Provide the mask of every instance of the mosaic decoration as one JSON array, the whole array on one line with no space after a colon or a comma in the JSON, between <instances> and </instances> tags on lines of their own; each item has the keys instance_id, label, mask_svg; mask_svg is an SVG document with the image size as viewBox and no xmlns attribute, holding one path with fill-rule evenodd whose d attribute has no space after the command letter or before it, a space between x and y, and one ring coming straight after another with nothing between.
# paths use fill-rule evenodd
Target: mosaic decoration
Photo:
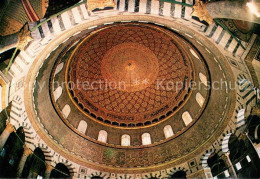
<instances>
[{"instance_id":1,"label":"mosaic decoration","mask_svg":"<svg viewBox=\"0 0 260 179\"><path fill-rule=\"evenodd\" d=\"M109 120L111 124L116 123L137 124L141 122L151 121L156 118L164 118L168 112L179 107L179 103L188 95L188 84L192 79L192 67L191 63L176 42L174 34L148 25L124 24L101 29L97 32L86 37L84 41L78 46L71 59L69 74L70 84L78 84L71 87L71 92L76 102L80 107L96 116L105 120Z\"/></svg>"}]
</instances>

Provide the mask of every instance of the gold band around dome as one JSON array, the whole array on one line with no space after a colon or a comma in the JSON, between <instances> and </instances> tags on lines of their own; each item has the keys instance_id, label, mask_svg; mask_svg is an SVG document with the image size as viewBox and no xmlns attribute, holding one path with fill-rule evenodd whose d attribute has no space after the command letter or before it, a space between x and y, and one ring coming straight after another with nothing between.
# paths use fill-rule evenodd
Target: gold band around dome
<instances>
[{"instance_id":1,"label":"gold band around dome","mask_svg":"<svg viewBox=\"0 0 260 179\"><path fill-rule=\"evenodd\" d=\"M66 84L66 88L67 94L68 94L70 99L77 108L79 110L86 116L98 123L106 126L109 127L117 128L122 129L134 129L147 128L160 124L160 123L165 121L171 117L181 109L185 104L186 103L182 103L181 107L176 110L172 115L162 120L147 126L129 127L127 127L115 126L104 123L96 119L89 115L83 110L82 110L74 100L69 91L67 83L64 84ZM60 117L66 124L68 126L76 133L81 136L91 141L99 144L102 145L119 148L143 148L143 146L126 146L116 145L100 142L83 134L79 132L65 119L61 113L59 108L55 102L53 92L51 92L51 98L53 102L55 108L57 112ZM166 142L178 137L179 136L186 131L194 124L195 124L199 117L203 112L203 110L206 106L207 102L205 101L200 112L197 116L194 116L194 121L183 129L183 130L177 133L173 136L160 142L155 143L148 145L148 147L153 146L159 145ZM54 69L51 75L51 81L55 80L54 79ZM61 58L57 61L55 66L54 67L55 70L58 64L61 59ZM65 74L67 73L69 67L68 63L65 70ZM209 95L207 92L207 95L205 99L209 100ZM67 81L67 76L68 75L65 75L65 81ZM50 87L52 90L52 83L50 83ZM189 99L192 93L190 93L188 99ZM82 43L84 42L80 42L78 46ZM92 31L91 35L95 33L93 32ZM96 30L100 32L100 29ZM73 52L76 51L76 47ZM73 53L70 57L70 59L73 54Z\"/></svg>"}]
</instances>

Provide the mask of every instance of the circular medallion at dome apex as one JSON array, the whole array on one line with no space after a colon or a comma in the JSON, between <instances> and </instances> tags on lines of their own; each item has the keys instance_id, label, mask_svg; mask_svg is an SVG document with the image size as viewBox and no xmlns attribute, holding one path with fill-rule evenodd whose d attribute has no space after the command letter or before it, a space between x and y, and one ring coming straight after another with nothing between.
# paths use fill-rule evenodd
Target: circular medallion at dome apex
<instances>
[{"instance_id":1,"label":"circular medallion at dome apex","mask_svg":"<svg viewBox=\"0 0 260 179\"><path fill-rule=\"evenodd\" d=\"M139 91L148 87L156 80L158 74L159 68L159 64L157 58L153 52L148 48L144 46L137 43L127 42L129 43L123 43L116 46L110 49L105 55L102 60L101 65L101 73L103 78L109 83L114 86L110 86L122 91L131 92Z\"/></svg>"},{"instance_id":2,"label":"circular medallion at dome apex","mask_svg":"<svg viewBox=\"0 0 260 179\"><path fill-rule=\"evenodd\" d=\"M70 84L77 84L77 88L70 86L70 92L75 103L93 117L108 121L112 124L115 123L136 124L146 122L158 118L165 118L167 113L179 107L181 103L186 100L190 92L189 88L185 85L193 80L193 71L192 64L187 55L176 38L175 34L163 29L147 24L137 25L134 23L121 24L113 25L100 29L89 35L77 46L70 58L67 68L67 74Z\"/></svg>"}]
</instances>

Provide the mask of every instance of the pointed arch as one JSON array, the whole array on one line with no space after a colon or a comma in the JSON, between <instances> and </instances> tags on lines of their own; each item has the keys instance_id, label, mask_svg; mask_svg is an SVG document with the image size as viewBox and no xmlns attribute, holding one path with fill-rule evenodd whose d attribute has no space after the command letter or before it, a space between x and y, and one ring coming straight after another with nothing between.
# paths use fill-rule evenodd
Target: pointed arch
<instances>
[{"instance_id":1,"label":"pointed arch","mask_svg":"<svg viewBox=\"0 0 260 179\"><path fill-rule=\"evenodd\" d=\"M18 170L18 166L21 159L23 155L24 151L25 135L23 127L19 127L16 131L17 132L12 132L8 138L2 150L1 151L1 158L3 158L3 162L1 166L1 173L3 178L15 178Z\"/></svg>"},{"instance_id":2,"label":"pointed arch","mask_svg":"<svg viewBox=\"0 0 260 179\"><path fill-rule=\"evenodd\" d=\"M34 154L30 156L32 157L28 157L25 164L23 171L22 178L37 178L37 176L41 176L42 177L44 176L44 172L46 168L45 163L45 156L41 148L38 147L34 149L33 153Z\"/></svg>"},{"instance_id":3,"label":"pointed arch","mask_svg":"<svg viewBox=\"0 0 260 179\"><path fill-rule=\"evenodd\" d=\"M226 174L227 168L225 161L222 159L220 157L217 153L213 152L208 156L207 163L208 167L210 170L211 175L214 177L224 178Z\"/></svg>"}]
</instances>

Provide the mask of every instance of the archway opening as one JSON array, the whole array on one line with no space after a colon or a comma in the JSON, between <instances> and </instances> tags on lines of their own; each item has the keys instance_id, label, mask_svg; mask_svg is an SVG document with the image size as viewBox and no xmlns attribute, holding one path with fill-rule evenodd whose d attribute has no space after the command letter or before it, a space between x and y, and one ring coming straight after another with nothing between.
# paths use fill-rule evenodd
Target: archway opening
<instances>
[{"instance_id":1,"label":"archway opening","mask_svg":"<svg viewBox=\"0 0 260 179\"><path fill-rule=\"evenodd\" d=\"M43 152L40 148L36 148L33 153L33 155L30 155L27 159L23 170L22 177L25 178L29 177L30 178L37 178L37 176L44 176L44 172L46 168L45 163L45 157Z\"/></svg>"},{"instance_id":2,"label":"archway opening","mask_svg":"<svg viewBox=\"0 0 260 179\"><path fill-rule=\"evenodd\" d=\"M247 118L248 128L248 134L250 138L252 141L253 142L259 144L260 142L260 116L259 116L253 115L255 116L250 116Z\"/></svg>"},{"instance_id":3,"label":"archway opening","mask_svg":"<svg viewBox=\"0 0 260 179\"><path fill-rule=\"evenodd\" d=\"M244 134L238 138L236 135L232 134L229 139L228 145L230 153L229 157L232 164L239 179L240 178L256 178L260 176L260 172L258 170L258 166L260 165L260 161L258 156L254 148L251 143Z\"/></svg>"},{"instance_id":4,"label":"archway opening","mask_svg":"<svg viewBox=\"0 0 260 179\"><path fill-rule=\"evenodd\" d=\"M23 148L25 140L25 136L24 131L22 127L20 127L16 132L12 132L8 138L0 154L0 169L1 167L0 173L0 177L12 178L16 177L18 166L20 161L23 154L24 148Z\"/></svg>"},{"instance_id":5,"label":"archway opening","mask_svg":"<svg viewBox=\"0 0 260 179\"><path fill-rule=\"evenodd\" d=\"M177 178L180 179L181 178L182 179L186 179L187 178L186 173L186 172L182 170L183 171L178 171L170 176L171 179Z\"/></svg>"},{"instance_id":6,"label":"archway opening","mask_svg":"<svg viewBox=\"0 0 260 179\"><path fill-rule=\"evenodd\" d=\"M103 177L99 176L92 176L91 179L103 179Z\"/></svg>"},{"instance_id":7,"label":"archway opening","mask_svg":"<svg viewBox=\"0 0 260 179\"><path fill-rule=\"evenodd\" d=\"M207 161L208 162L208 166L210 167L213 178L214 177L216 176L222 178L220 177L225 177L224 171L228 168L227 167L224 161L225 160L220 159L219 155L216 153L212 153L209 157Z\"/></svg>"},{"instance_id":8,"label":"archway opening","mask_svg":"<svg viewBox=\"0 0 260 179\"><path fill-rule=\"evenodd\" d=\"M69 170L64 164L60 163L59 162L51 172L50 177L51 178L71 178Z\"/></svg>"}]
</instances>

